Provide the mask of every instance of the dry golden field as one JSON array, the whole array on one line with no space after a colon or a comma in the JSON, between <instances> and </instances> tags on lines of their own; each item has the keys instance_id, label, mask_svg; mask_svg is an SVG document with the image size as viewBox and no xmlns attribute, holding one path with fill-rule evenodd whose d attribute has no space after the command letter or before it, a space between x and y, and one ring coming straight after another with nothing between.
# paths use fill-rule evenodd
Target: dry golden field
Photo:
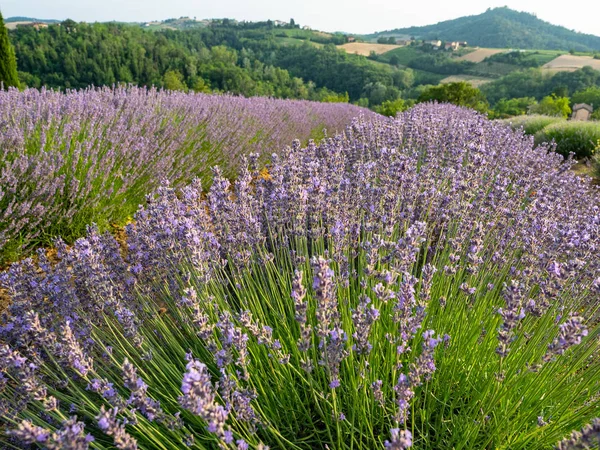
<instances>
[{"instance_id":1,"label":"dry golden field","mask_svg":"<svg viewBox=\"0 0 600 450\"><path fill-rule=\"evenodd\" d=\"M16 29L18 25L23 25L33 23L30 21L20 21L18 22L10 22L5 24L6 28L10 30L15 29Z\"/></svg>"},{"instance_id":2,"label":"dry golden field","mask_svg":"<svg viewBox=\"0 0 600 450\"><path fill-rule=\"evenodd\" d=\"M443 79L440 83L444 84L456 82L460 82L464 81L470 84L475 87L480 87L480 86L494 80L491 78L487 78L475 76L467 75L453 75Z\"/></svg>"},{"instance_id":3,"label":"dry golden field","mask_svg":"<svg viewBox=\"0 0 600 450\"><path fill-rule=\"evenodd\" d=\"M375 52L377 54L382 54L402 46L398 45L388 44L366 43L355 42L353 43L349 43L338 46L338 48L345 50L348 53L354 54L358 54L364 56L369 56L371 52Z\"/></svg>"},{"instance_id":4,"label":"dry golden field","mask_svg":"<svg viewBox=\"0 0 600 450\"><path fill-rule=\"evenodd\" d=\"M460 60L469 61L473 62L478 63L482 61L486 58L495 54L504 52L506 50L502 49L483 48L479 48L463 56L458 58Z\"/></svg>"},{"instance_id":5,"label":"dry golden field","mask_svg":"<svg viewBox=\"0 0 600 450\"><path fill-rule=\"evenodd\" d=\"M600 70L600 60L594 58L590 56L577 56L569 54L565 54L558 57L544 65L542 69L547 72L574 71L585 66L592 66L595 70Z\"/></svg>"}]
</instances>

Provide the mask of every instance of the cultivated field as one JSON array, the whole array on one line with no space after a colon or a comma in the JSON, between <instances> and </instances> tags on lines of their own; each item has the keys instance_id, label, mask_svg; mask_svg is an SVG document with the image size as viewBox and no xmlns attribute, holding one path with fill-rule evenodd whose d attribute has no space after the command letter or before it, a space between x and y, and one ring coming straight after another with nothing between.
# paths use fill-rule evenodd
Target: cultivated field
<instances>
[{"instance_id":1,"label":"cultivated field","mask_svg":"<svg viewBox=\"0 0 600 450\"><path fill-rule=\"evenodd\" d=\"M402 47L398 45L388 44L366 43L360 43L357 42L353 43L348 43L337 47L344 50L348 53L355 54L365 56L369 56L371 52L375 52L377 54L383 54L395 49Z\"/></svg>"},{"instance_id":2,"label":"cultivated field","mask_svg":"<svg viewBox=\"0 0 600 450\"><path fill-rule=\"evenodd\" d=\"M485 84L490 82L494 80L491 78L487 78L469 75L453 75L443 79L440 83L445 84L449 83L466 81L470 84L475 87L479 87L484 84Z\"/></svg>"},{"instance_id":3,"label":"cultivated field","mask_svg":"<svg viewBox=\"0 0 600 450\"><path fill-rule=\"evenodd\" d=\"M600 70L600 60L594 58L590 56L578 56L567 54L560 56L545 64L542 69L547 72L574 71L586 66L591 66L596 70Z\"/></svg>"},{"instance_id":4,"label":"cultivated field","mask_svg":"<svg viewBox=\"0 0 600 450\"><path fill-rule=\"evenodd\" d=\"M457 59L467 61L478 63L482 61L486 58L495 54L501 53L505 51L504 49L480 48Z\"/></svg>"},{"instance_id":5,"label":"cultivated field","mask_svg":"<svg viewBox=\"0 0 600 450\"><path fill-rule=\"evenodd\" d=\"M21 21L17 22L10 22L5 24L6 28L10 30L15 29L20 25L24 25L32 23L31 21Z\"/></svg>"}]
</instances>

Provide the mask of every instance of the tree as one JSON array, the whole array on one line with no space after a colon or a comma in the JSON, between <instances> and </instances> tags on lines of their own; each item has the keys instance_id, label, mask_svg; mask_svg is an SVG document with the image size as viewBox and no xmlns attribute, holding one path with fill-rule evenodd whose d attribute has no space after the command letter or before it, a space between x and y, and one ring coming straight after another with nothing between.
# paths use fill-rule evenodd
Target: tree
<instances>
[{"instance_id":1,"label":"tree","mask_svg":"<svg viewBox=\"0 0 600 450\"><path fill-rule=\"evenodd\" d=\"M590 87L584 90L574 93L571 99L572 104L581 103L585 103L593 106L596 111L600 111L600 87Z\"/></svg>"},{"instance_id":2,"label":"tree","mask_svg":"<svg viewBox=\"0 0 600 450\"><path fill-rule=\"evenodd\" d=\"M2 15L0 12L0 82L3 83L4 88L11 87L19 87L19 81L17 72L17 68L15 52L9 40L8 32L4 24Z\"/></svg>"},{"instance_id":3,"label":"tree","mask_svg":"<svg viewBox=\"0 0 600 450\"><path fill-rule=\"evenodd\" d=\"M536 98L531 97L522 97L524 98L505 99L501 99L494 108L491 115L495 118L505 118L527 114L530 108L537 104Z\"/></svg>"},{"instance_id":4,"label":"tree","mask_svg":"<svg viewBox=\"0 0 600 450\"><path fill-rule=\"evenodd\" d=\"M571 113L571 109L569 105L569 98L565 97L558 97L554 95L544 97L537 106L536 105L531 108L531 113L552 116L562 117L567 118Z\"/></svg>"},{"instance_id":5,"label":"tree","mask_svg":"<svg viewBox=\"0 0 600 450\"><path fill-rule=\"evenodd\" d=\"M187 91L187 87L183 79L183 75L178 71L174 70L170 70L165 73L163 78L163 82L165 89L170 90Z\"/></svg>"},{"instance_id":6,"label":"tree","mask_svg":"<svg viewBox=\"0 0 600 450\"><path fill-rule=\"evenodd\" d=\"M487 111L488 107L487 101L483 93L478 89L465 82L459 82L455 83L449 83L431 87L421 93L417 102L425 102L436 101L444 103L449 103L474 109L481 112Z\"/></svg>"},{"instance_id":7,"label":"tree","mask_svg":"<svg viewBox=\"0 0 600 450\"><path fill-rule=\"evenodd\" d=\"M390 117L395 117L398 112L406 111L411 105L406 103L404 100L399 98L395 100L388 100L383 102L380 106L375 108L376 112L382 115Z\"/></svg>"}]
</instances>

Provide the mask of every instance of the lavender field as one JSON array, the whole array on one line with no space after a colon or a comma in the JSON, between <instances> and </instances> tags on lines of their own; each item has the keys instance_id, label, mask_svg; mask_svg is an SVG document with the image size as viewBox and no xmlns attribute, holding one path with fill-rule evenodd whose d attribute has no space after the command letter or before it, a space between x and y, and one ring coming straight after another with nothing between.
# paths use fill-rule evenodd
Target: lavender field
<instances>
[{"instance_id":1,"label":"lavender field","mask_svg":"<svg viewBox=\"0 0 600 450\"><path fill-rule=\"evenodd\" d=\"M44 223L78 216L90 204L107 218L130 193L150 195L127 226L125 243L88 222L87 234L72 245L56 239L56 255L49 259L43 249L0 274L0 282L12 300L0 327L0 402L4 429L0 441L6 448L91 449L546 449L595 449L600 428L600 207L598 190L569 170L571 162L543 147L534 147L532 138L472 111L451 105L421 104L393 119L361 114L360 109L344 106L171 94L133 89L57 93L30 91L5 93L17 106L3 110L4 141L21 150L2 173L27 174L27 199L13 192L15 208L37 208L38 225L20 230L42 230ZM292 141L291 134L305 139L323 125L341 131L317 142ZM210 183L192 177L216 162ZM4 217L22 217L3 206ZM91 212L77 221L96 218Z\"/></svg>"},{"instance_id":2,"label":"lavender field","mask_svg":"<svg viewBox=\"0 0 600 450\"><path fill-rule=\"evenodd\" d=\"M357 115L374 116L370 111L346 104L332 104L312 102L170 92L131 87L93 89L63 92L29 89L22 92L15 89L0 92L0 263L12 260L38 245L50 245L54 237L61 236L69 241L84 235L86 226L94 221L103 231L110 224L122 224L133 215L147 194L158 187L162 179L169 179L174 186L183 186L197 177L208 183L211 178L211 167L218 164L225 175L234 175L244 155L255 151L265 161L294 139L322 138L324 130L332 135L341 130Z\"/></svg>"}]
</instances>

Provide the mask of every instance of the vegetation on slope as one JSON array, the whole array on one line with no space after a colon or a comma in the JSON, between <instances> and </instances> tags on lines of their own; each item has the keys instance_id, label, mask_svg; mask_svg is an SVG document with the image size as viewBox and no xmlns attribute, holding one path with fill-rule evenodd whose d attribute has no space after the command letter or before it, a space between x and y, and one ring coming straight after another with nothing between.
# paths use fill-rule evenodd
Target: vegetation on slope
<instances>
[{"instance_id":1,"label":"vegetation on slope","mask_svg":"<svg viewBox=\"0 0 600 450\"><path fill-rule=\"evenodd\" d=\"M557 50L595 51L600 50L600 37L592 35L574 32L564 27L554 25L538 19L535 15L510 9L506 7L501 7L488 10L480 15L467 16L426 26L397 29L374 34L368 37L375 38L384 35L398 35L413 36L420 39L439 39L451 41L467 41L471 45L484 47Z\"/></svg>"}]
</instances>

